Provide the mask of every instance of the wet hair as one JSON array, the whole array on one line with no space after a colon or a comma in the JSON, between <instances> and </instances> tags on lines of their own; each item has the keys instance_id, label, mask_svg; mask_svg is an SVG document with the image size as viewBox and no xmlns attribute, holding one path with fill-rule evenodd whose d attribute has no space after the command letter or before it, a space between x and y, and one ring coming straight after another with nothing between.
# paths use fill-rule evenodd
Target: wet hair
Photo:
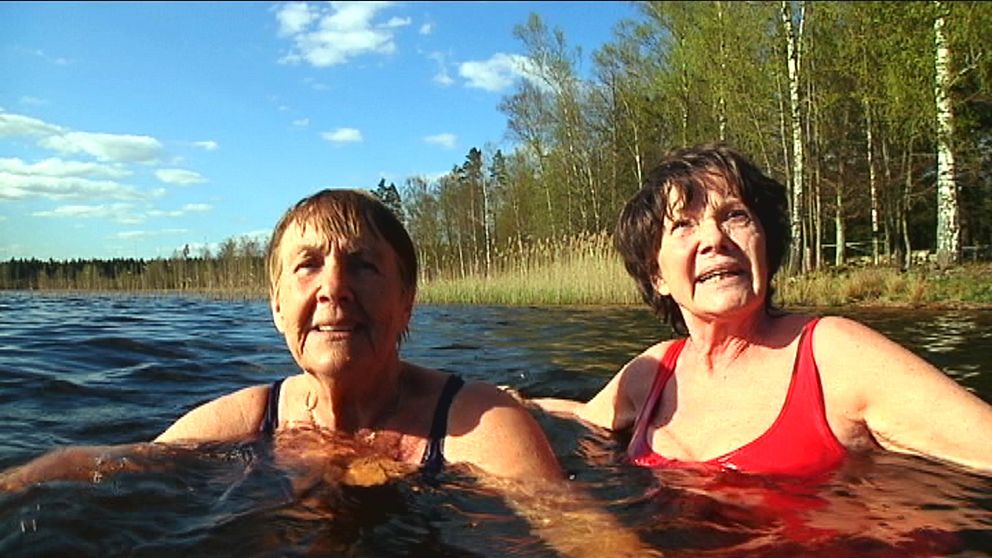
<instances>
[{"instance_id":1,"label":"wet hair","mask_svg":"<svg viewBox=\"0 0 992 558\"><path fill-rule=\"evenodd\" d=\"M614 245L621 255L628 272L636 282L642 298L663 321L667 321L679 335L688 333L680 308L671 296L661 295L655 288L654 280L660 272L657 258L664 232L664 218L670 214L670 203L673 198L686 205L692 202L694 191L711 191L718 187L711 177L715 175L723 177L727 190L723 193L737 195L757 218L764 232L768 274L765 308L770 311L773 292L771 280L780 267L791 239L786 188L781 183L767 176L744 155L723 144L707 144L671 151L648 173L643 186L626 204L619 217L614 234Z\"/></svg>"},{"instance_id":2,"label":"wet hair","mask_svg":"<svg viewBox=\"0 0 992 558\"><path fill-rule=\"evenodd\" d=\"M325 189L301 200L285 212L274 229L267 249L267 267L270 297L274 298L282 270L282 263L280 259L280 245L286 231L293 223L303 227L314 227L325 240L338 239L356 239L368 233L392 246L397 259L401 283L412 294L416 293L418 268L415 248L409 234L393 212L371 194L357 190L339 190Z\"/></svg>"}]
</instances>

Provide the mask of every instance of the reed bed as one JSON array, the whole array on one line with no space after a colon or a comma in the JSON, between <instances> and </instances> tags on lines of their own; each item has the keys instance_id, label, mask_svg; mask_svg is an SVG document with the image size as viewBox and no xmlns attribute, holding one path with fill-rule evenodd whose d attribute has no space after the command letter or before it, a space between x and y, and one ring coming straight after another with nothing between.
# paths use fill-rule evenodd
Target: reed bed
<instances>
[{"instance_id":1,"label":"reed bed","mask_svg":"<svg viewBox=\"0 0 992 558\"><path fill-rule=\"evenodd\" d=\"M567 238L559 241L543 241L521 247L508 246L496 251L492 274L476 273L468 274L464 277L441 277L422 281L418 297L422 302L443 303L528 305L598 305L637 304L640 300L633 282L626 273L619 257L612 248L610 237L604 233Z\"/></svg>"},{"instance_id":2,"label":"reed bed","mask_svg":"<svg viewBox=\"0 0 992 558\"><path fill-rule=\"evenodd\" d=\"M498 251L493 274L471 273L463 277L444 277L421 280L419 301L430 303L532 305L638 305L642 303L633 281L627 274L607 235L599 234L538 243L523 249L506 249ZM781 307L835 307L847 305L895 305L992 304L992 262L966 264L944 270L926 267L903 271L896 267L858 267L832 268L800 275L787 276L782 272L774 280L776 304Z\"/></svg>"}]
</instances>

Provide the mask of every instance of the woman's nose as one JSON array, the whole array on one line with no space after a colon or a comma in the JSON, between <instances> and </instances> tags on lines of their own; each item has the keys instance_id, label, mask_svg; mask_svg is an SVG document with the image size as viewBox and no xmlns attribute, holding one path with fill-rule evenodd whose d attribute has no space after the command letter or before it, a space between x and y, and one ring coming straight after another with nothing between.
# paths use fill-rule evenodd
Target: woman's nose
<instances>
[{"instance_id":1,"label":"woman's nose","mask_svg":"<svg viewBox=\"0 0 992 558\"><path fill-rule=\"evenodd\" d=\"M345 263L341 258L337 257L332 254L325 261L318 278L318 301L337 301L351 296L350 288L348 276Z\"/></svg>"},{"instance_id":2,"label":"woman's nose","mask_svg":"<svg viewBox=\"0 0 992 558\"><path fill-rule=\"evenodd\" d=\"M698 228L698 233L700 237L700 251L721 251L726 248L727 235L721 223L715 218L708 218L702 220Z\"/></svg>"}]
</instances>

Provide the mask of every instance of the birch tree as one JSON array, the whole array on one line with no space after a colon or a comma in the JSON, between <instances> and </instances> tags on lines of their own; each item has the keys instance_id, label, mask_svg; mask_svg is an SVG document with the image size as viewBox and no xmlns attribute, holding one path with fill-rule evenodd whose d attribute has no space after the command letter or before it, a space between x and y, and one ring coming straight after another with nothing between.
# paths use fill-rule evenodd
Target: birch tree
<instances>
[{"instance_id":1,"label":"birch tree","mask_svg":"<svg viewBox=\"0 0 992 558\"><path fill-rule=\"evenodd\" d=\"M935 0L933 5L935 13L933 22L935 79L934 84L935 109L937 128L937 207L936 250L939 262L944 265L959 262L961 253L958 193L955 171L955 161L952 147L954 116L950 93L950 88L952 79L951 56L945 29L947 22L948 8L943 1Z\"/></svg>"}]
</instances>

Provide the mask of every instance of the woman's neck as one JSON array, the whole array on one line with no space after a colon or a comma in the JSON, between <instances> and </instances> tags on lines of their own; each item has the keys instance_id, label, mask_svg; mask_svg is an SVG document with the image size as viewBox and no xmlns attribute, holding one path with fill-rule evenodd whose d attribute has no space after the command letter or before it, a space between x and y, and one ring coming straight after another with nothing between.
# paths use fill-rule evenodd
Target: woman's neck
<instances>
[{"instance_id":1,"label":"woman's neck","mask_svg":"<svg viewBox=\"0 0 992 558\"><path fill-rule=\"evenodd\" d=\"M761 309L740 317L710 319L688 315L686 321L691 351L700 369L711 374L719 370L725 370L752 346L764 343L764 334L768 329L768 324L771 318Z\"/></svg>"},{"instance_id":2,"label":"woman's neck","mask_svg":"<svg viewBox=\"0 0 992 558\"><path fill-rule=\"evenodd\" d=\"M314 426L332 430L353 433L363 429L372 430L380 428L396 411L400 404L406 365L397 359L392 366L373 374L366 372L348 377L347 381L330 378L322 378L310 373L305 374L305 393L303 404L310 419Z\"/></svg>"}]
</instances>

